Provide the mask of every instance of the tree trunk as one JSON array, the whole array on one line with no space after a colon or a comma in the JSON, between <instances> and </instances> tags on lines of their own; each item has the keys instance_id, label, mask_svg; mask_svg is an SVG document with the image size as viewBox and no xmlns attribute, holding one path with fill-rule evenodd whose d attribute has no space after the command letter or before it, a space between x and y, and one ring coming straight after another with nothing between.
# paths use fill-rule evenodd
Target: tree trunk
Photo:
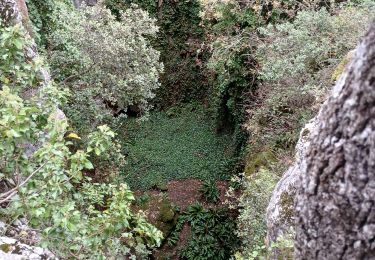
<instances>
[{"instance_id":1,"label":"tree trunk","mask_svg":"<svg viewBox=\"0 0 375 260\"><path fill-rule=\"evenodd\" d=\"M298 192L295 205L296 215L296 230L295 259L375 259L375 24L373 24L356 50L356 55L349 68L336 85L332 95L322 107L317 117L317 126L311 134L310 144L305 154L306 166L301 175L301 186Z\"/></svg>"}]
</instances>

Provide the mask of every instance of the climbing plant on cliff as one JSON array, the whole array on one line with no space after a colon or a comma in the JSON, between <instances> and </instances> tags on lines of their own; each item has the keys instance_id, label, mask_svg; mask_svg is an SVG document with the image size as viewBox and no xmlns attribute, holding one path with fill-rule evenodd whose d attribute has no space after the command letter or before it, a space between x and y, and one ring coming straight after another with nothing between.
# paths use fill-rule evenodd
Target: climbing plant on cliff
<instances>
[{"instance_id":1,"label":"climbing plant on cliff","mask_svg":"<svg viewBox=\"0 0 375 260\"><path fill-rule=\"evenodd\" d=\"M100 3L92 7L84 7L78 10L66 8L58 14L59 26L50 37L51 50L49 54L53 75L64 85L69 86L72 91L72 96L65 110L67 114L77 127L94 126L109 120L112 114L127 110L128 106L135 105L141 114L146 114L149 108L149 100L153 98L155 89L159 87L158 79L163 67L159 60L159 52L150 47L149 39L155 36L158 31L154 19L150 18L146 12L133 6L122 13L119 20L107 9Z\"/></svg>"},{"instance_id":2,"label":"climbing plant on cliff","mask_svg":"<svg viewBox=\"0 0 375 260\"><path fill-rule=\"evenodd\" d=\"M47 1L41 0L26 0L28 11L29 17L32 23L33 27L33 37L37 44L44 47L44 46L48 45L48 37L53 31L56 27L58 21L56 16L60 9L64 8L68 6L72 6L72 0L51 0Z\"/></svg>"}]
</instances>

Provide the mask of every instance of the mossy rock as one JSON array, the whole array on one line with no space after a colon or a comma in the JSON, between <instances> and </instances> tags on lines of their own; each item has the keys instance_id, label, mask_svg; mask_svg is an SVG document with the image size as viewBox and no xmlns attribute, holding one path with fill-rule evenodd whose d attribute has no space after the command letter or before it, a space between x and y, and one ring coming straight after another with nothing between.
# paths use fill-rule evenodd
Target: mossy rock
<instances>
[{"instance_id":1,"label":"mossy rock","mask_svg":"<svg viewBox=\"0 0 375 260\"><path fill-rule=\"evenodd\" d=\"M288 223L292 222L294 215L294 197L290 194L287 192L283 192L280 197L281 211L281 218L285 220L285 222L289 222Z\"/></svg>"},{"instance_id":2,"label":"mossy rock","mask_svg":"<svg viewBox=\"0 0 375 260\"><path fill-rule=\"evenodd\" d=\"M153 186L154 189L164 192L168 191L168 187L166 183L164 182L157 182L159 183L155 183Z\"/></svg>"},{"instance_id":3,"label":"mossy rock","mask_svg":"<svg viewBox=\"0 0 375 260\"><path fill-rule=\"evenodd\" d=\"M267 168L270 164L276 160L274 153L271 149L266 149L262 151L254 154L250 154L247 158L245 168L245 174L246 176L250 176L258 171L261 167L265 167Z\"/></svg>"},{"instance_id":4,"label":"mossy rock","mask_svg":"<svg viewBox=\"0 0 375 260\"><path fill-rule=\"evenodd\" d=\"M173 254L171 253L165 252L167 253L165 253L158 255L158 259L161 260L169 260L173 259Z\"/></svg>"},{"instance_id":5,"label":"mossy rock","mask_svg":"<svg viewBox=\"0 0 375 260\"><path fill-rule=\"evenodd\" d=\"M173 221L175 214L175 210L174 212L173 206L169 200L165 199L162 203L161 205L159 214L158 219L159 220L163 222L169 222Z\"/></svg>"},{"instance_id":6,"label":"mossy rock","mask_svg":"<svg viewBox=\"0 0 375 260\"><path fill-rule=\"evenodd\" d=\"M178 212L175 209L173 205L168 198L164 198L161 202L159 209L159 213L155 224L156 227L163 232L164 237L167 237L173 229L176 224L178 216Z\"/></svg>"},{"instance_id":7,"label":"mossy rock","mask_svg":"<svg viewBox=\"0 0 375 260\"><path fill-rule=\"evenodd\" d=\"M147 214L149 222L157 228L163 233L164 238L168 237L168 236L173 229L176 224L179 214L177 209L174 205L166 195L165 193L159 193L159 194L151 196L147 204L147 209L145 210L149 213Z\"/></svg>"},{"instance_id":8,"label":"mossy rock","mask_svg":"<svg viewBox=\"0 0 375 260\"><path fill-rule=\"evenodd\" d=\"M12 249L13 245L9 244L1 244L0 247L0 251L7 253L9 253Z\"/></svg>"},{"instance_id":9,"label":"mossy rock","mask_svg":"<svg viewBox=\"0 0 375 260\"><path fill-rule=\"evenodd\" d=\"M346 67L353 58L355 53L355 51L350 51L340 62L334 71L331 78L332 81L335 82L338 80L343 73Z\"/></svg>"}]
</instances>

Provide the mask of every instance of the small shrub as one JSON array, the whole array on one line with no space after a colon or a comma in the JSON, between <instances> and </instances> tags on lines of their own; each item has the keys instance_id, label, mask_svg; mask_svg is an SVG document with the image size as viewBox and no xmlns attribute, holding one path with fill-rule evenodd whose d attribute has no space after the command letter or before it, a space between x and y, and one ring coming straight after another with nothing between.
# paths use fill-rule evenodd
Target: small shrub
<instances>
[{"instance_id":1,"label":"small shrub","mask_svg":"<svg viewBox=\"0 0 375 260\"><path fill-rule=\"evenodd\" d=\"M253 248L253 250L246 255L244 255L238 251L234 255L234 260L245 260L268 259L293 259L294 249L294 239L295 233L293 230L289 230L287 233L277 238L277 240L267 247L265 244L261 243Z\"/></svg>"},{"instance_id":2,"label":"small shrub","mask_svg":"<svg viewBox=\"0 0 375 260\"><path fill-rule=\"evenodd\" d=\"M217 189L216 181L214 180L206 180L202 183L202 187L200 189L201 194L202 194L207 201L213 202L217 203L220 198L220 192L218 188Z\"/></svg>"},{"instance_id":3,"label":"small shrub","mask_svg":"<svg viewBox=\"0 0 375 260\"><path fill-rule=\"evenodd\" d=\"M265 219L266 209L268 205L269 199L276 184L278 179L273 173L263 168L262 167L259 171L249 176L245 176L242 181L243 191L238 201L239 215L237 222L238 227L237 234L243 242L243 248L242 253L245 257L256 248L266 237L267 229Z\"/></svg>"},{"instance_id":4,"label":"small shrub","mask_svg":"<svg viewBox=\"0 0 375 260\"><path fill-rule=\"evenodd\" d=\"M186 246L180 251L179 255L181 259L216 259L220 260L229 259L232 254L238 245L239 241L234 232L236 227L234 219L229 213L227 209L206 209L201 205L197 203L189 206L183 214L178 219L175 229L169 237L168 242L170 245L174 245L178 242L179 233L182 229L185 222L189 223L191 230L191 235Z\"/></svg>"}]
</instances>

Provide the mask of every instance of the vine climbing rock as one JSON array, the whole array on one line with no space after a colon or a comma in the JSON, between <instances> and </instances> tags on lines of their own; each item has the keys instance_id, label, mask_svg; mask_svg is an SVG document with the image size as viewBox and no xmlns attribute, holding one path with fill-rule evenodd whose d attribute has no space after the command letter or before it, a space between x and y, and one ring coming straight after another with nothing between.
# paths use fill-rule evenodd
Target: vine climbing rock
<instances>
[{"instance_id":1,"label":"vine climbing rock","mask_svg":"<svg viewBox=\"0 0 375 260\"><path fill-rule=\"evenodd\" d=\"M6 26L11 26L19 24L25 28L27 32L25 37L32 38L30 32L27 28L29 21L28 16L28 12L25 0L0 0L0 18L2 23ZM40 90L44 87L51 83L50 72L44 67L39 68L39 83L37 88L33 86L25 89L20 95L23 99L30 99L34 97L38 96ZM35 60L39 58L39 56L35 42L32 46L28 47L24 50L26 55L25 55L28 60ZM56 106L56 110L53 114L51 120L60 121L65 121L66 117L64 113ZM37 148L32 145L25 145L30 148L30 152L34 151ZM38 99L38 105L42 107L43 105L43 99Z\"/></svg>"},{"instance_id":2,"label":"vine climbing rock","mask_svg":"<svg viewBox=\"0 0 375 260\"><path fill-rule=\"evenodd\" d=\"M27 28L29 26L28 11L24 0L0 0L0 14L1 22L6 26L10 26L14 25L19 24L25 28L28 33L26 37L32 38L30 32ZM34 87L26 89L22 95L22 97L27 99L37 95L39 90L50 83L50 77L49 73L46 68L41 67L39 73L39 78L41 79L39 83L39 88L34 88ZM38 59L39 55L37 51L36 44L33 44L32 46L25 49L26 59L30 60Z\"/></svg>"},{"instance_id":3,"label":"vine climbing rock","mask_svg":"<svg viewBox=\"0 0 375 260\"><path fill-rule=\"evenodd\" d=\"M357 48L355 56L349 67L337 83L332 94L321 108L316 120L317 124L310 136L310 143L306 151L304 160L306 164L301 174L301 182L297 193L295 205L296 219L295 259L375 259L375 22L366 34Z\"/></svg>"},{"instance_id":4,"label":"vine climbing rock","mask_svg":"<svg viewBox=\"0 0 375 260\"><path fill-rule=\"evenodd\" d=\"M20 240L13 238L18 236L20 237L28 236L31 229L27 228L23 228L20 233L6 232L6 228L7 224L0 222L1 229L0 246L0 259L51 259L55 259L52 253L45 249L24 244ZM14 26L18 25L26 29L25 37L26 37L32 40L31 30L29 30L29 21L27 8L24 0L0 0L0 20L2 26ZM39 76L38 85L25 88L20 95L23 99L30 99L34 97L39 97L39 92L50 83L50 76L48 70L42 67L38 70ZM35 42L30 47L26 47L24 51L27 61L32 61L39 58ZM62 121L66 121L65 114L56 106L56 108L48 120ZM38 147L39 143L25 143L19 144L25 147L27 157L31 155ZM44 103L43 98L37 98L38 103L42 108ZM32 239L27 239L29 244L36 242ZM14 227L15 232L19 230Z\"/></svg>"}]
</instances>

